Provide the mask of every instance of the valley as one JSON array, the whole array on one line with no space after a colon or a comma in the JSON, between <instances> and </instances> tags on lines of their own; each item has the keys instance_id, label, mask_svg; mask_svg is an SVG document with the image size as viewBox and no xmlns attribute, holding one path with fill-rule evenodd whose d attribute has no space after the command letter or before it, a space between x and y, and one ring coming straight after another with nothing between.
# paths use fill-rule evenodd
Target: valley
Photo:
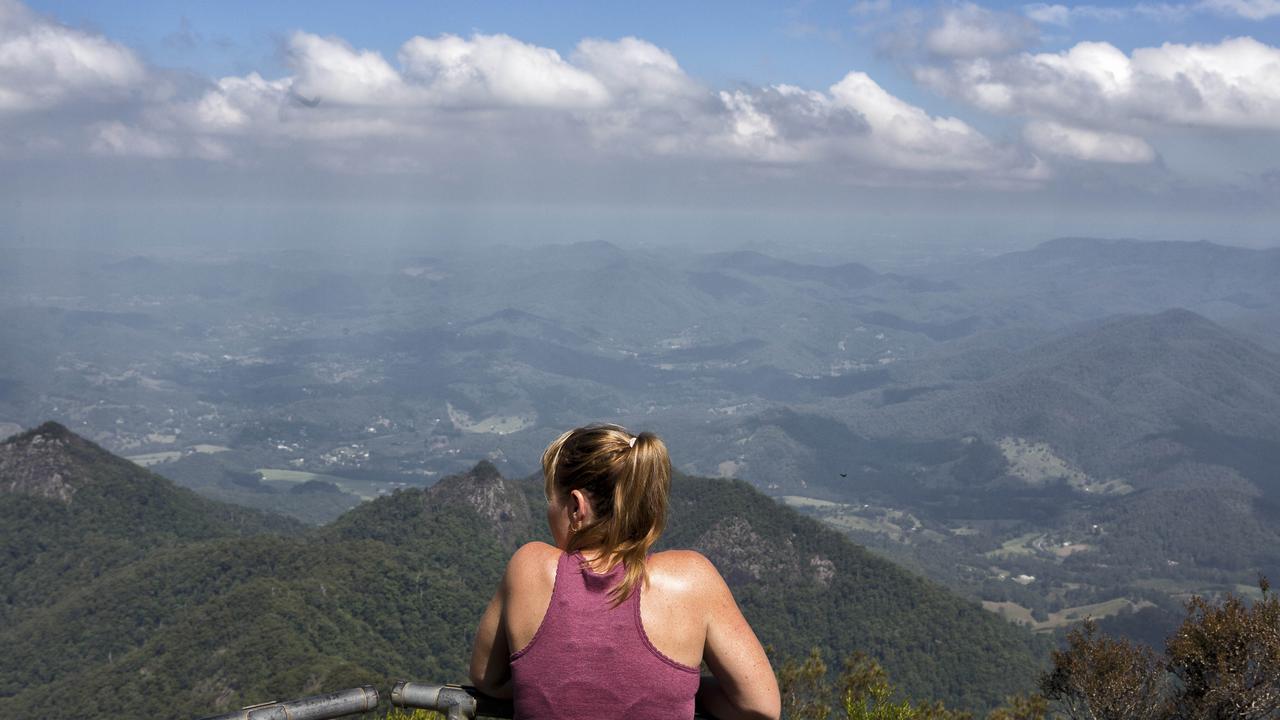
<instances>
[{"instance_id":1,"label":"valley","mask_svg":"<svg viewBox=\"0 0 1280 720\"><path fill-rule=\"evenodd\" d=\"M15 430L53 418L105 447L213 498L323 523L371 499L430 485L483 459L515 478L532 474L544 443L567 427L602 419L661 433L684 473L742 479L901 564L1047 632L1088 613L1130 615L1164 628L1187 593L1248 586L1259 573L1280 575L1280 489L1273 473L1280 451L1280 360L1258 328L1280 312L1280 253L1207 244L1063 239L1022 251L876 269L860 263L810 264L756 251L700 254L684 250L625 249L602 241L486 252L443 246L364 256L308 250L119 255L14 249L15 279L0 290L0 424Z\"/></svg>"}]
</instances>

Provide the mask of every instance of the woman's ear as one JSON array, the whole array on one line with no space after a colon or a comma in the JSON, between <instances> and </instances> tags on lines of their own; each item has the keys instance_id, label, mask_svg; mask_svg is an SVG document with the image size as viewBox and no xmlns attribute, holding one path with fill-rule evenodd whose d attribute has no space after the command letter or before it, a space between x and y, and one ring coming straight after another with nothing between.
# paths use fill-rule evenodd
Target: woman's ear
<instances>
[{"instance_id":1,"label":"woman's ear","mask_svg":"<svg viewBox=\"0 0 1280 720\"><path fill-rule=\"evenodd\" d=\"M583 523L589 523L593 520L591 506L584 492L578 489L571 491L570 500L570 512L575 514L578 520Z\"/></svg>"}]
</instances>

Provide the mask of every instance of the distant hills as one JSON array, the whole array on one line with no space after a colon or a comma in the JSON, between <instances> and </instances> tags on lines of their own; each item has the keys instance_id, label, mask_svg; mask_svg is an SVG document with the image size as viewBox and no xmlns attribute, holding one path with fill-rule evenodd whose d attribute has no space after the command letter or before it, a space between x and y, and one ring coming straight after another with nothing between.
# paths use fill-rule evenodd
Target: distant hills
<instances>
[{"instance_id":1,"label":"distant hills","mask_svg":"<svg viewBox=\"0 0 1280 720\"><path fill-rule=\"evenodd\" d=\"M177 252L156 249L65 253L31 247L10 253L0 288L0 434L55 417L76 432L214 499L285 512L316 525L331 520L359 501L466 471L485 458L508 477L523 477L555 433L595 419L661 433L685 473L741 478L939 581L1040 624L1084 610L1157 604L1176 615L1188 594L1233 591L1262 571L1280 577L1280 389L1280 252L1212 244L1065 238L995 257L962 254L941 244L882 268L851 254L871 240L854 239L838 257L806 251L803 238L783 238L773 248L709 254L696 247L606 242L470 247L443 240L375 253L328 248ZM111 565L59 560L85 577ZM105 534L85 547L86 556L121 540ZM185 544L187 536L155 534L157 545Z\"/></svg>"},{"instance_id":2,"label":"distant hills","mask_svg":"<svg viewBox=\"0 0 1280 720\"><path fill-rule=\"evenodd\" d=\"M463 677L470 635L513 546L543 533L540 484L504 478L487 462L424 490L407 490L363 504L328 526L307 530L281 518L206 501L96 447L53 423L0 443L0 530L4 535L5 621L0 628L0 716L31 718L77 717L96 718L197 715L246 703L368 682L382 685L396 678L455 680ZM976 707L987 707L1013 691L1028 689L1046 649L1019 629L868 553L817 523L786 510L742 483L681 477L676 480L667 545L699 548L719 565L761 638L784 657L818 645L832 658L859 649L880 657L896 681L913 694Z\"/></svg>"},{"instance_id":3,"label":"distant hills","mask_svg":"<svg viewBox=\"0 0 1280 720\"><path fill-rule=\"evenodd\" d=\"M1270 335L1280 329L1280 282L1280 248L1259 250L1202 242L1141 241L1086 238L1063 238L1047 241L1027 251L1009 253L977 263L944 269L938 275L976 291L991 304L989 309L1004 322L1050 320L1056 324L1123 313L1151 313L1177 307L1187 308L1215 320Z\"/></svg>"},{"instance_id":4,"label":"distant hills","mask_svg":"<svg viewBox=\"0 0 1280 720\"><path fill-rule=\"evenodd\" d=\"M950 384L950 390L929 393L883 409L875 419L883 434L910 437L953 437L974 433L993 439L1009 435L1032 437L1048 442L1084 468L1105 473L1127 471L1145 444L1180 427L1199 427L1218 433L1264 438L1280 438L1280 356L1193 312L1177 309L1150 315L1120 316L1075 327L1026 350L971 366L963 356L939 365L932 384Z\"/></svg>"}]
</instances>

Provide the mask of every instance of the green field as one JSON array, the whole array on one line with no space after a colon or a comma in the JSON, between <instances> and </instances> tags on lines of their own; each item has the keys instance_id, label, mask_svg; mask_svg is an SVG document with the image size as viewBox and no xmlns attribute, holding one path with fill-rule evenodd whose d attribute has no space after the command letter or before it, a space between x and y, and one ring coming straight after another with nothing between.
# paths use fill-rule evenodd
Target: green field
<instances>
[{"instance_id":1,"label":"green field","mask_svg":"<svg viewBox=\"0 0 1280 720\"><path fill-rule=\"evenodd\" d=\"M1043 534L1032 532L1017 537L1004 542L1000 548L986 553L987 557L1004 557L1014 555L1022 555L1031 556L1036 554L1035 550L1029 545Z\"/></svg>"},{"instance_id":2,"label":"green field","mask_svg":"<svg viewBox=\"0 0 1280 720\"><path fill-rule=\"evenodd\" d=\"M1139 610L1153 605L1148 601L1140 601L1136 603L1129 599L1121 597L1101 602L1067 608L1049 614L1046 621L1036 621L1028 608L1013 602L982 601L983 609L999 614L1014 623L1027 626L1034 632L1047 632L1074 624L1089 618L1099 619L1119 614L1127 610Z\"/></svg>"},{"instance_id":3,"label":"green field","mask_svg":"<svg viewBox=\"0 0 1280 720\"><path fill-rule=\"evenodd\" d=\"M305 471L275 468L259 468L255 470L262 475L263 481L269 483L276 482L293 484L316 480L332 483L345 492L353 494L364 500L370 500L390 492L393 488L387 482L376 480L362 480Z\"/></svg>"},{"instance_id":4,"label":"green field","mask_svg":"<svg viewBox=\"0 0 1280 720\"><path fill-rule=\"evenodd\" d=\"M149 467L181 458L182 451L163 451L161 452L150 453L128 456L125 458L144 467Z\"/></svg>"}]
</instances>

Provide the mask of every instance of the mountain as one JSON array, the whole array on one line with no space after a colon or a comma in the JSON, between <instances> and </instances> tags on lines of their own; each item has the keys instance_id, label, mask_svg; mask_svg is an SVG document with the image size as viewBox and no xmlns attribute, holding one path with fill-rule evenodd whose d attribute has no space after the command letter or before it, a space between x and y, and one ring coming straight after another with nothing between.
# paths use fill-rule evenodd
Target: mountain
<instances>
[{"instance_id":1,"label":"mountain","mask_svg":"<svg viewBox=\"0 0 1280 720\"><path fill-rule=\"evenodd\" d=\"M958 437L973 433L990 440L1014 435L1045 443L1085 471L1102 475L1135 472L1148 465L1154 453L1169 458L1171 441L1182 449L1173 454L1194 454L1192 446L1177 441L1179 430L1197 428L1193 435L1256 438L1263 444L1280 436L1280 355L1191 311L1175 309L1149 315L1120 316L1078 325L1049 340L1007 357L984 381L961 383L972 372L961 363L951 362L943 379L958 387L885 407L873 420L878 431L896 437ZM1274 473L1250 472L1257 483L1273 486Z\"/></svg>"},{"instance_id":2,"label":"mountain","mask_svg":"<svg viewBox=\"0 0 1280 720\"><path fill-rule=\"evenodd\" d=\"M966 287L978 289L992 306L1006 305L1007 320L1039 318L1065 322L1122 313L1151 313L1174 307L1187 308L1218 321L1246 324L1270 316L1273 320L1280 306L1280 249L1251 249L1203 242L1145 241L1084 238L1060 238L1043 243L1030 250L1004 254L973 265L952 267L942 272L944 277Z\"/></svg>"},{"instance_id":3,"label":"mountain","mask_svg":"<svg viewBox=\"0 0 1280 720\"><path fill-rule=\"evenodd\" d=\"M299 532L249 535L251 517L265 530L270 517L246 513L240 522L222 505L200 500L60 429L46 426L5 443L5 455L37 455L48 474L25 470L0 474L4 487L24 488L8 497L42 503L43 518L65 515L58 532L12 548L7 561L22 567L5 586L20 597L33 588L58 587L12 610L0 631L0 716L29 718L198 715L251 702L364 683L384 685L398 677L440 681L462 679L472 630L514 546L545 533L540 482L505 479L487 462L428 488L403 491L363 504L327 526ZM892 676L913 694L976 707L991 706L1008 693L1028 689L1047 649L1024 632L851 544L839 535L774 503L745 484L680 476L674 485L667 547L697 547L720 566L761 639L783 657L821 646L831 660L860 648L882 659ZM68 581L69 559L108 529L118 530L117 545L130 551ZM10 540L34 529L6 512L4 529ZM108 523L124 504L142 507L132 523ZM148 549L159 528L167 528L168 542ZM157 511L173 514L168 525L151 516ZM67 503L62 488L75 487ZM30 462L5 467L33 468Z\"/></svg>"},{"instance_id":4,"label":"mountain","mask_svg":"<svg viewBox=\"0 0 1280 720\"><path fill-rule=\"evenodd\" d=\"M865 544L997 609L1019 607L1044 630L1092 614L1157 603L1167 617L1178 617L1181 599L1191 594L1223 592L1280 569L1280 356L1245 336L1188 310L1173 309L1153 314L1116 316L1082 322L1015 351L993 352L987 348L893 369L894 385L881 389L879 403L862 396L752 413L703 443L728 472L742 474L782 496L803 496L798 504ZM1130 622L1135 635L1149 639L1160 634ZM1025 586L1009 579L1026 576Z\"/></svg>"},{"instance_id":5,"label":"mountain","mask_svg":"<svg viewBox=\"0 0 1280 720\"><path fill-rule=\"evenodd\" d=\"M204 540L297 532L302 526L295 521L205 499L98 447L58 424L50 422L0 442L0 538L9 550L0 561L0 587L5 588L0 620L14 618L57 601L61 596L105 574L162 550Z\"/></svg>"},{"instance_id":6,"label":"mountain","mask_svg":"<svg viewBox=\"0 0 1280 720\"><path fill-rule=\"evenodd\" d=\"M871 285L884 279L880 274L859 263L848 263L832 266L802 264L776 258L753 251L733 251L735 252L714 253L703 257L700 264L707 270L730 270L749 275L763 276L795 281L813 281L844 289L854 289Z\"/></svg>"}]
</instances>

